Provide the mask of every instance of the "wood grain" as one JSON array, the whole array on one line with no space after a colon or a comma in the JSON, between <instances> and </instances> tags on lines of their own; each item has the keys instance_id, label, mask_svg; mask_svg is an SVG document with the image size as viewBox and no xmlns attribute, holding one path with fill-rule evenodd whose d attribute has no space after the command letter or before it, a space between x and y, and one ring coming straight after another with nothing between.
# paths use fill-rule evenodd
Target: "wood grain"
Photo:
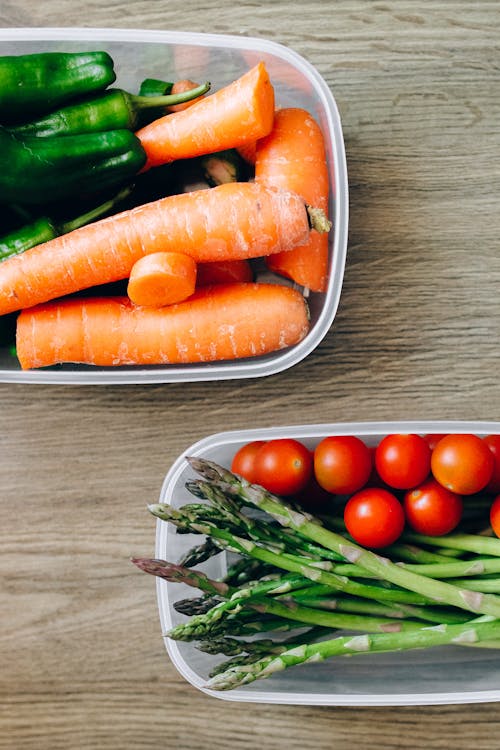
<instances>
[{"instance_id":1,"label":"wood grain","mask_svg":"<svg viewBox=\"0 0 500 750\"><path fill-rule=\"evenodd\" d=\"M2 26L112 26L243 34L270 38L293 48L316 66L331 88L342 114L350 182L350 230L348 259L340 307L333 326L316 351L290 371L263 380L141 387L1 386L2 428L0 435L0 477L3 513L0 529L0 666L0 750L139 749L194 750L201 747L244 748L260 745L270 750L332 747L494 750L498 749L499 704L386 709L247 706L209 699L186 684L168 661L160 634L154 585L127 562L130 556L154 554L154 525L144 505L157 499L165 472L179 453L200 437L223 429L350 420L443 418L500 419L500 392L497 369L500 322L500 213L499 3L495 2L327 1L257 3L222 0L193 3L44 0L0 3Z\"/></svg>"}]
</instances>

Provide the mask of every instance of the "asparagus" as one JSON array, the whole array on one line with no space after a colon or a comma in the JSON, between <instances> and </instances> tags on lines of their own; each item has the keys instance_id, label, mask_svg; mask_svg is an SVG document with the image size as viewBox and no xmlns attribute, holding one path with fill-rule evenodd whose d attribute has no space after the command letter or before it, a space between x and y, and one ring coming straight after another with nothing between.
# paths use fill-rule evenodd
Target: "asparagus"
<instances>
[{"instance_id":1,"label":"asparagus","mask_svg":"<svg viewBox=\"0 0 500 750\"><path fill-rule=\"evenodd\" d=\"M453 561L451 560L446 563L415 564L407 563L397 563L404 569L427 577L436 578L456 578L466 576L474 577L492 573L500 573L500 558L477 557L469 561ZM340 564L333 567L332 571L340 575L344 575L356 577L373 577L357 564Z\"/></svg>"},{"instance_id":2,"label":"asparagus","mask_svg":"<svg viewBox=\"0 0 500 750\"><path fill-rule=\"evenodd\" d=\"M301 664L317 662L339 655L356 655L379 652L389 652L433 647L454 644L473 644L500 638L500 622L494 620L489 622L468 622L463 624L449 625L444 624L402 632L342 636L312 644L304 644L294 648L290 648L278 655L270 655L248 664L241 664L231 667L209 679L204 687L214 690L228 690L268 677L289 667Z\"/></svg>"},{"instance_id":3,"label":"asparagus","mask_svg":"<svg viewBox=\"0 0 500 750\"><path fill-rule=\"evenodd\" d=\"M215 555L221 553L220 549L211 537L207 537L205 541L201 544L193 547L189 550L186 553L178 562L178 564L184 567L193 567L200 564Z\"/></svg>"},{"instance_id":4,"label":"asparagus","mask_svg":"<svg viewBox=\"0 0 500 750\"><path fill-rule=\"evenodd\" d=\"M378 577L421 595L426 598L473 612L500 617L500 597L490 594L484 594L438 580L432 579L404 569L379 555L363 548L338 534L322 526L308 514L302 513L288 506L278 498L257 485L252 484L213 462L198 458L189 457L188 461L194 470L231 497L235 496L244 502L266 512L284 526L297 530L312 541L340 554L347 560L364 568ZM490 554L486 548L497 549L500 555L500 540L482 537L479 539L484 545L480 550L467 539L462 538L460 544L469 544L482 554ZM423 541L428 538L417 535L412 541ZM444 537L440 537L439 544L443 546Z\"/></svg>"},{"instance_id":5,"label":"asparagus","mask_svg":"<svg viewBox=\"0 0 500 750\"><path fill-rule=\"evenodd\" d=\"M428 622L452 624L465 622L471 617L461 610L455 611L449 609L434 607L420 607L402 603L386 604L375 601L371 602L353 597L332 597L317 591L319 586L304 592L292 592L289 596L303 605L316 608L354 613L376 615L392 618L403 618L407 616Z\"/></svg>"},{"instance_id":6,"label":"asparagus","mask_svg":"<svg viewBox=\"0 0 500 750\"><path fill-rule=\"evenodd\" d=\"M408 541L446 548L471 552L481 555L497 557L500 556L500 539L477 535L453 533L445 536L435 537L406 532L404 536Z\"/></svg>"},{"instance_id":7,"label":"asparagus","mask_svg":"<svg viewBox=\"0 0 500 750\"><path fill-rule=\"evenodd\" d=\"M183 512L186 506L181 511L175 510L170 505L160 504L152 504L147 507L154 516L199 533L215 536L219 544L228 550L253 557L261 561L291 572L296 572L316 582L325 584L336 590L365 598L414 604L427 604L429 600L425 597L409 591L385 588L355 582L344 576L339 576L312 564L308 564L306 559L300 558L294 560L278 551L262 547L247 539L235 536L230 532L208 521L200 521L196 518Z\"/></svg>"},{"instance_id":8,"label":"asparagus","mask_svg":"<svg viewBox=\"0 0 500 750\"><path fill-rule=\"evenodd\" d=\"M223 582L210 579L202 572L171 563L167 561L163 560L144 558L132 558L131 561L138 567L145 572L155 575L171 582L180 582L199 589L211 595L226 595L229 591L229 586Z\"/></svg>"}]
</instances>

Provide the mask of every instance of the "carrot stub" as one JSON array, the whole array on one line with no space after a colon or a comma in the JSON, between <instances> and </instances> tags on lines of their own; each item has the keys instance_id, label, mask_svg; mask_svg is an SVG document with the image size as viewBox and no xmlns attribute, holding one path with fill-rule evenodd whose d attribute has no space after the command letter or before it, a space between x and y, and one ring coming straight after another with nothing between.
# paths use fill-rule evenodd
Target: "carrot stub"
<instances>
[{"instance_id":1,"label":"carrot stub","mask_svg":"<svg viewBox=\"0 0 500 750\"><path fill-rule=\"evenodd\" d=\"M109 298L70 298L41 305L24 311L18 316L16 345L18 358L23 369L37 368L65 362L81 363L102 366L171 364L207 362L257 356L293 345L302 340L309 330L308 310L304 298L297 290L278 284L237 283L200 289L189 299L181 303L160 308L135 306L127 297Z\"/></svg>"},{"instance_id":2,"label":"carrot stub","mask_svg":"<svg viewBox=\"0 0 500 750\"><path fill-rule=\"evenodd\" d=\"M299 108L284 108L275 113L273 129L269 135L256 143L255 178L258 183L276 186L299 193L308 203L328 212L329 179L323 134L318 124L308 112ZM328 235L313 232L305 244L295 248L290 252L281 253L267 259L266 263L270 269L316 292L325 292L327 285L328 263Z\"/></svg>"},{"instance_id":3,"label":"carrot stub","mask_svg":"<svg viewBox=\"0 0 500 750\"><path fill-rule=\"evenodd\" d=\"M183 301L193 294L196 286L197 266L195 261L189 256L182 253L172 252L158 252L141 257L132 267L127 288L127 293L130 299L137 305L142 305L159 307Z\"/></svg>"},{"instance_id":4,"label":"carrot stub","mask_svg":"<svg viewBox=\"0 0 500 750\"><path fill-rule=\"evenodd\" d=\"M165 197L93 223L7 259L0 266L0 315L28 307L91 287L128 278L135 262L144 255L160 251L174 251L188 254L197 262L225 261L259 257L290 249L307 241L310 233L310 221L314 220L312 213L297 194L254 183L229 183L213 188Z\"/></svg>"},{"instance_id":5,"label":"carrot stub","mask_svg":"<svg viewBox=\"0 0 500 750\"><path fill-rule=\"evenodd\" d=\"M274 90L263 62L261 62L229 85L200 100L192 106L180 112L176 112L157 119L135 132L147 154L147 161L144 169L182 159L195 157L239 146L267 135L271 131L274 114Z\"/></svg>"}]
</instances>

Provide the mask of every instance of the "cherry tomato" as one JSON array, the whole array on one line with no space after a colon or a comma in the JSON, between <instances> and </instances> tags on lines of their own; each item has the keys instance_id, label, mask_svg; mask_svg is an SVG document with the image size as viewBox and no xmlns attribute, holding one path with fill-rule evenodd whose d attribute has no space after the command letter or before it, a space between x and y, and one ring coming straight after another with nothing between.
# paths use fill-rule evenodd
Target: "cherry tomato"
<instances>
[{"instance_id":1,"label":"cherry tomato","mask_svg":"<svg viewBox=\"0 0 500 750\"><path fill-rule=\"evenodd\" d=\"M316 447L314 454L314 470L318 483L330 493L341 494L350 494L362 488L368 480L372 469L372 461L370 450L362 440L354 436L331 436L323 439Z\"/></svg>"},{"instance_id":2,"label":"cherry tomato","mask_svg":"<svg viewBox=\"0 0 500 750\"><path fill-rule=\"evenodd\" d=\"M405 523L405 517L403 507L394 494L382 488L366 488L351 496L344 509L344 520L348 531L353 538L363 546L373 548L380 548L391 544L397 540L403 531Z\"/></svg>"},{"instance_id":3,"label":"cherry tomato","mask_svg":"<svg viewBox=\"0 0 500 750\"><path fill-rule=\"evenodd\" d=\"M255 458L258 451L265 443L267 441L257 440L248 443L240 448L236 453L233 458L231 466L231 471L246 479L252 483L256 482L254 466L255 466Z\"/></svg>"},{"instance_id":4,"label":"cherry tomato","mask_svg":"<svg viewBox=\"0 0 500 750\"><path fill-rule=\"evenodd\" d=\"M381 479L389 486L396 489L409 489L418 485L427 478L430 472L431 450L428 444L424 438L415 434L390 434L381 440L375 451L375 467Z\"/></svg>"},{"instance_id":5,"label":"cherry tomato","mask_svg":"<svg viewBox=\"0 0 500 750\"><path fill-rule=\"evenodd\" d=\"M449 434L439 441L432 453L431 464L432 473L438 482L453 492L463 495L473 494L485 488L492 476L494 468L495 460L492 452L483 439L471 434Z\"/></svg>"},{"instance_id":6,"label":"cherry tomato","mask_svg":"<svg viewBox=\"0 0 500 750\"><path fill-rule=\"evenodd\" d=\"M488 483L485 488L486 491L495 494L500 493L500 435L488 435L483 439L494 456L494 466L492 475Z\"/></svg>"},{"instance_id":7,"label":"cherry tomato","mask_svg":"<svg viewBox=\"0 0 500 750\"><path fill-rule=\"evenodd\" d=\"M257 452L254 465L256 482L274 494L286 496L296 494L302 490L310 480L313 472L313 458L311 452L299 441L289 438L282 438L268 441Z\"/></svg>"},{"instance_id":8,"label":"cherry tomato","mask_svg":"<svg viewBox=\"0 0 500 750\"><path fill-rule=\"evenodd\" d=\"M433 450L439 441L440 440L446 435L444 434L425 434L424 438L428 444L431 450Z\"/></svg>"},{"instance_id":9,"label":"cherry tomato","mask_svg":"<svg viewBox=\"0 0 500 750\"><path fill-rule=\"evenodd\" d=\"M490 523L496 536L500 538L500 495L497 495L494 500L491 507L490 512Z\"/></svg>"},{"instance_id":10,"label":"cherry tomato","mask_svg":"<svg viewBox=\"0 0 500 750\"><path fill-rule=\"evenodd\" d=\"M419 486L405 493L403 504L407 522L413 529L419 533L431 536L440 536L451 532L458 524L462 516L463 508L462 498L439 484L435 479L431 478Z\"/></svg>"}]
</instances>

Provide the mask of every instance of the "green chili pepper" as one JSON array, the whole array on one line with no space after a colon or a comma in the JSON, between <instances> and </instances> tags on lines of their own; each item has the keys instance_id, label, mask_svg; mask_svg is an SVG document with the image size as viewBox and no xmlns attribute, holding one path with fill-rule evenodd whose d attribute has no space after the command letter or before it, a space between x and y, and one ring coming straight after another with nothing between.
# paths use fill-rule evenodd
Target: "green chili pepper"
<instances>
[{"instance_id":1,"label":"green chili pepper","mask_svg":"<svg viewBox=\"0 0 500 750\"><path fill-rule=\"evenodd\" d=\"M122 190L113 198L77 217L67 221L60 222L45 216L38 217L31 222L17 229L0 239L0 262L13 255L17 255L37 245L48 241L56 237L70 232L101 217L105 214L115 209L118 204L131 194L131 186Z\"/></svg>"},{"instance_id":2,"label":"green chili pepper","mask_svg":"<svg viewBox=\"0 0 500 750\"><path fill-rule=\"evenodd\" d=\"M114 130L105 132L50 138L31 137L20 139L4 128L0 128L0 203L28 205L45 205L67 198L90 195L108 190L132 179L146 162L146 155L138 138L128 130Z\"/></svg>"},{"instance_id":3,"label":"green chili pepper","mask_svg":"<svg viewBox=\"0 0 500 750\"><path fill-rule=\"evenodd\" d=\"M94 97L67 106L34 121L10 128L11 132L23 137L28 136L46 137L78 134L119 129L136 130L141 123L140 115L143 110L162 108L188 101L208 91L211 84L207 82L189 91L173 95L159 96L143 96L131 94L119 89L110 89L101 93Z\"/></svg>"},{"instance_id":4,"label":"green chili pepper","mask_svg":"<svg viewBox=\"0 0 500 750\"><path fill-rule=\"evenodd\" d=\"M4 123L21 122L64 105L71 100L86 94L104 89L116 80L113 61L109 54L103 51L93 52L52 52L14 56L0 56L0 122Z\"/></svg>"},{"instance_id":5,"label":"green chili pepper","mask_svg":"<svg viewBox=\"0 0 500 750\"><path fill-rule=\"evenodd\" d=\"M173 82L168 82L157 79L148 78L142 81L139 91L139 96L149 97L153 97L170 95L173 87ZM166 113L164 108L156 107L155 108L147 109L140 111L139 120L141 127L154 120L165 115Z\"/></svg>"},{"instance_id":6,"label":"green chili pepper","mask_svg":"<svg viewBox=\"0 0 500 750\"><path fill-rule=\"evenodd\" d=\"M170 94L173 86L173 82L167 82L157 79L148 78L143 80L140 86L139 95L144 96L164 96Z\"/></svg>"}]
</instances>

